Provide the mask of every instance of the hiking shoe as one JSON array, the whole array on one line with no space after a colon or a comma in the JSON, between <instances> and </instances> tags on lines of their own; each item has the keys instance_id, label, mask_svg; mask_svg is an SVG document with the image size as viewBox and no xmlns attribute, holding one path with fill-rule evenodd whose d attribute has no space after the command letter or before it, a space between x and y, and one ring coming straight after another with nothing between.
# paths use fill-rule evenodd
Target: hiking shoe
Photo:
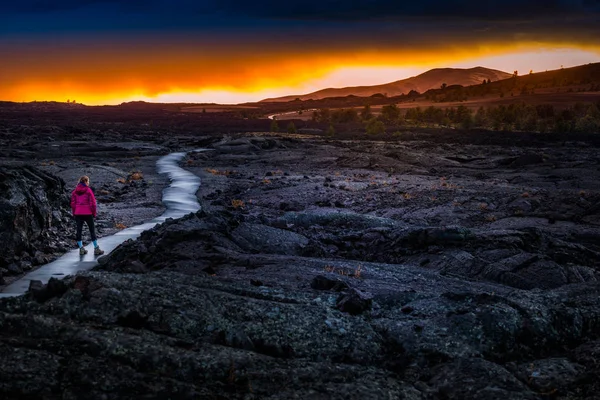
<instances>
[{"instance_id":1,"label":"hiking shoe","mask_svg":"<svg viewBox=\"0 0 600 400\"><path fill-rule=\"evenodd\" d=\"M79 248L79 253L80 255L84 255L88 253L88 249L87 251L84 247L80 247L82 248Z\"/></svg>"},{"instance_id":2,"label":"hiking shoe","mask_svg":"<svg viewBox=\"0 0 600 400\"><path fill-rule=\"evenodd\" d=\"M102 250L98 247L97 246L94 250L94 255L100 255L104 254L104 251Z\"/></svg>"}]
</instances>

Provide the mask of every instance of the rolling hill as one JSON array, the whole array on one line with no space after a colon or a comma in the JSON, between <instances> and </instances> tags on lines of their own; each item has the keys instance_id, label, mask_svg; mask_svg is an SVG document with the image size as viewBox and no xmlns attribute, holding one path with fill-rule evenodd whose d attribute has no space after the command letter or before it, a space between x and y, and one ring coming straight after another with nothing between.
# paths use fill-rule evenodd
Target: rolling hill
<instances>
[{"instance_id":1,"label":"rolling hill","mask_svg":"<svg viewBox=\"0 0 600 400\"><path fill-rule=\"evenodd\" d=\"M296 99L307 100L315 100L332 97L342 97L351 95L355 96L366 97L376 94L384 94L389 97L407 94L411 91L415 91L422 93L428 90L440 88L442 84L468 86L482 83L484 79L494 81L506 79L513 75L497 70L480 67L474 68L466 69L440 68L431 70L417 76L381 85L338 88L330 88L303 95L293 95L262 100L262 102L283 102L292 101Z\"/></svg>"}]
</instances>

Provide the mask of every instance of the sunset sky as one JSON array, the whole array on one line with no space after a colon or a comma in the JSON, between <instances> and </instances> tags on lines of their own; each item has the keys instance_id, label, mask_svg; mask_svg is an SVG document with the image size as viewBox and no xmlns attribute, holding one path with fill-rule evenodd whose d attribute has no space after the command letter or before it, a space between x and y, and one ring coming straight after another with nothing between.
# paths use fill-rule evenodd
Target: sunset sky
<instances>
[{"instance_id":1,"label":"sunset sky","mask_svg":"<svg viewBox=\"0 0 600 400\"><path fill-rule=\"evenodd\" d=\"M386 83L416 75L436 67L466 67L482 66L512 72L542 71L600 61L600 0L498 1L444 1L422 0L408 3L394 0L351 1L329 0L244 1L132 0L22 0L3 5L0 14L0 100L20 101L73 99L86 104L117 104L125 101L140 100L163 102L204 102L235 103L291 94L301 94L324 88Z\"/></svg>"}]
</instances>

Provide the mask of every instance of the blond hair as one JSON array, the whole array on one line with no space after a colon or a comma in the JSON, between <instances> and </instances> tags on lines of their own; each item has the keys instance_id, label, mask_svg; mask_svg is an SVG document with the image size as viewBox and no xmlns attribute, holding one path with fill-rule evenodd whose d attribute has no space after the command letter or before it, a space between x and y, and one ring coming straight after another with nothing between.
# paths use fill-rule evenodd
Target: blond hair
<instances>
[{"instance_id":1,"label":"blond hair","mask_svg":"<svg viewBox=\"0 0 600 400\"><path fill-rule=\"evenodd\" d=\"M81 176L79 179L78 183L83 183L87 185L89 185L89 177L87 176Z\"/></svg>"}]
</instances>

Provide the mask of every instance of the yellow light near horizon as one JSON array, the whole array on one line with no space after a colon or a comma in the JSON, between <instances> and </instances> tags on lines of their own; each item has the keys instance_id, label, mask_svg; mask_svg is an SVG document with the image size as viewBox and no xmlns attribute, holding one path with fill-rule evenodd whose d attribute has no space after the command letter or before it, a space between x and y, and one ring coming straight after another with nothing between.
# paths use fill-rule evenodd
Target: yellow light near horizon
<instances>
[{"instance_id":1,"label":"yellow light near horizon","mask_svg":"<svg viewBox=\"0 0 600 400\"><path fill-rule=\"evenodd\" d=\"M126 52L90 53L68 52L62 55L41 51L35 54L22 53L34 61L25 66L17 55L4 63L0 69L10 80L0 80L0 100L24 101L45 100L65 101L70 98L89 105L112 104L136 100L163 102L206 102L235 103L260 100L264 98L305 93L329 87L382 84L409 77L433 67L476 66L483 62L495 63L504 67L481 65L485 67L507 70L512 58L527 64L527 59L536 60L541 52L562 52L560 56L566 59L562 64L569 66L569 59L600 61L600 45L567 45L563 43L548 44L534 42L530 43L495 43L447 46L435 49L362 49L354 50L268 52L252 54L248 51L223 51L213 54L198 53L182 47L164 50L164 54L148 53L148 49ZM558 65L551 65L545 69L557 69ZM510 67L508 72L524 68ZM542 70L533 67L525 69Z\"/></svg>"}]
</instances>

